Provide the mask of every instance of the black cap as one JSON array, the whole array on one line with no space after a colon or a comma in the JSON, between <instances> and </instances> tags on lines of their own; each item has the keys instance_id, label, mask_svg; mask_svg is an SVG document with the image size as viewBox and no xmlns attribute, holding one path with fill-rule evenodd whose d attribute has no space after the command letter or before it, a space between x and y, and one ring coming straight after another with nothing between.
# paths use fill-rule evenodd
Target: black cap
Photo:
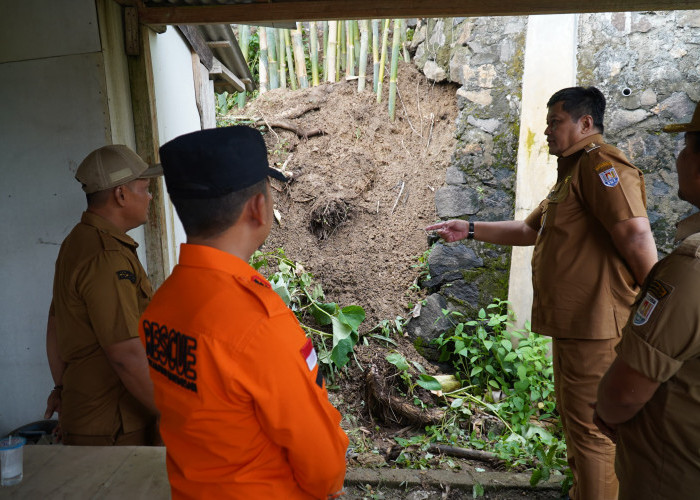
<instances>
[{"instance_id":1,"label":"black cap","mask_svg":"<svg viewBox=\"0 0 700 500\"><path fill-rule=\"evenodd\" d=\"M256 129L244 126L228 127L202 130L179 136L160 147L160 157L167 189L171 197L184 199L201 198L216 198L252 186L268 176L287 182L287 179L281 171L269 167L266 147L261 133Z\"/></svg>"}]
</instances>

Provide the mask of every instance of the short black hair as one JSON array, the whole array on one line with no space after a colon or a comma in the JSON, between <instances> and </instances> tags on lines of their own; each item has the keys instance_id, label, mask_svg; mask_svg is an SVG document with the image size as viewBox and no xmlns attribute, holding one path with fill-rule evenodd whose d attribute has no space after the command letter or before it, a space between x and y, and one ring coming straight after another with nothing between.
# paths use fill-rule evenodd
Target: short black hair
<instances>
[{"instance_id":1,"label":"short black hair","mask_svg":"<svg viewBox=\"0 0 700 500\"><path fill-rule=\"evenodd\" d=\"M261 193L267 196L267 183L270 181L266 178L246 188L213 198L172 198L172 202L182 223L188 237L195 237L207 239L218 236L234 224L239 218L246 202L254 196Z\"/></svg>"},{"instance_id":2,"label":"short black hair","mask_svg":"<svg viewBox=\"0 0 700 500\"><path fill-rule=\"evenodd\" d=\"M700 131L691 131L686 133L686 143L688 147L692 152L696 153L700 153Z\"/></svg>"},{"instance_id":3,"label":"short black hair","mask_svg":"<svg viewBox=\"0 0 700 500\"><path fill-rule=\"evenodd\" d=\"M560 90L553 94L547 103L548 108L552 107L558 102L562 102L562 109L570 114L571 118L575 122L585 115L591 115L595 127L602 133L604 132L604 126L603 121L606 104L606 100L602 92L595 87L591 86L587 87L571 87Z\"/></svg>"},{"instance_id":4,"label":"short black hair","mask_svg":"<svg viewBox=\"0 0 700 500\"><path fill-rule=\"evenodd\" d=\"M91 193L86 193L86 198L88 208L98 208L103 206L106 204L114 189L115 188L109 188L111 189L102 190Z\"/></svg>"}]
</instances>

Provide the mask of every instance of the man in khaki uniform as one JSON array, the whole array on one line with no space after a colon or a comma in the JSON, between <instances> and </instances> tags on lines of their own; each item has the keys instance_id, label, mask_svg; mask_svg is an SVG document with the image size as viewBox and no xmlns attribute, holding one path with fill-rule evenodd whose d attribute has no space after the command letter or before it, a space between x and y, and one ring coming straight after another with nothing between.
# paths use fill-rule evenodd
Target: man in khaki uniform
<instances>
[{"instance_id":1,"label":"man in khaki uniform","mask_svg":"<svg viewBox=\"0 0 700 500\"><path fill-rule=\"evenodd\" d=\"M617 499L617 482L614 471L614 446L594 425L590 403L595 397L598 382L615 357L614 349L638 288L658 257L646 213L646 197L642 173L628 161L622 152L602 140L605 98L596 87L574 87L557 91L548 102L546 134L550 153L558 157L558 179L547 198L523 221L481 222L454 220L428 226L448 242L465 238L505 245L535 245L532 263L534 296L532 314L532 331L553 337L553 359L557 405L566 436L568 461L574 476L574 483L568 495L576 500Z\"/></svg>"},{"instance_id":2,"label":"man in khaki uniform","mask_svg":"<svg viewBox=\"0 0 700 500\"><path fill-rule=\"evenodd\" d=\"M696 213L677 224L676 240L681 244L652 269L635 303L617 350L618 356L600 383L596 408L596 422L601 430L617 441L616 471L620 482L620 499L683 499L698 498L700 490L700 215ZM685 132L685 146L677 158L679 197L700 209L700 105L698 105L690 123L666 126L664 132Z\"/></svg>"},{"instance_id":3,"label":"man in khaki uniform","mask_svg":"<svg viewBox=\"0 0 700 500\"><path fill-rule=\"evenodd\" d=\"M151 168L135 153L124 145L110 145L98 149L89 154L78 168L76 176L87 196L87 208L80 221L63 242L56 263L53 292L47 327L47 354L55 387L49 396L45 419L58 410L64 445L152 445L156 435L156 411L145 353L138 337L138 319L152 296L152 288L136 253L137 244L126 232L145 223L151 198L148 178L161 174L160 167Z\"/></svg>"}]
</instances>

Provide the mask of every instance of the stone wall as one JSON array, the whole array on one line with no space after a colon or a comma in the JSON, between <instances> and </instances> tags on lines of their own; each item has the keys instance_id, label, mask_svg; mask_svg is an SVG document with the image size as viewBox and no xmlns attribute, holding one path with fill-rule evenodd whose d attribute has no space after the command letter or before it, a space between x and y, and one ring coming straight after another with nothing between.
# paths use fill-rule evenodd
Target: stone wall
<instances>
[{"instance_id":1,"label":"stone wall","mask_svg":"<svg viewBox=\"0 0 700 500\"><path fill-rule=\"evenodd\" d=\"M675 158L681 147L682 136L664 134L659 131L664 124L688 119L700 97L700 11L584 14L578 20L577 85L596 85L607 97L605 138L617 146L645 173L650 220L661 256L673 249L674 223L692 211L690 205L678 200ZM433 19L417 29L414 39L415 62L428 78L438 82L448 80L462 85L457 94L459 113L456 125L457 146L446 174L445 185L436 192L435 201L439 217L443 219L501 220L513 218L515 169L517 157L519 114L527 17ZM511 249L470 241L447 245L437 241L429 259L430 277L424 284L431 293L418 316L409 322L407 329L419 349L432 358L427 342L447 327L441 309L457 309L470 316L494 297L506 298Z\"/></svg>"},{"instance_id":2,"label":"stone wall","mask_svg":"<svg viewBox=\"0 0 700 500\"><path fill-rule=\"evenodd\" d=\"M416 47L415 62L428 78L438 82L448 80L462 85L457 94L459 112L456 124L457 145L446 173L445 185L436 191L435 200L438 216L443 219L466 218L477 220L513 219L515 198L514 188L518 138L525 36L527 17L503 17L498 18L475 18L433 19L420 29L414 39ZM420 316L409 323L409 334L417 339L417 347L430 358L430 347L420 340L434 337L435 330L445 330L442 309L457 309L470 315L496 297L507 297L511 249L470 241L452 244L436 243L429 258L430 279L422 284L434 293L423 306Z\"/></svg>"},{"instance_id":3,"label":"stone wall","mask_svg":"<svg viewBox=\"0 0 700 500\"><path fill-rule=\"evenodd\" d=\"M682 145L682 134L667 134L659 132L664 124L689 120L700 94L700 11L661 12L587 14L580 16L579 24L578 79L580 85L596 85L608 99L605 136L607 141L618 146L644 173L648 200L648 212L657 245L662 256L672 250L676 221L690 213L692 206L678 199L675 159Z\"/></svg>"}]
</instances>

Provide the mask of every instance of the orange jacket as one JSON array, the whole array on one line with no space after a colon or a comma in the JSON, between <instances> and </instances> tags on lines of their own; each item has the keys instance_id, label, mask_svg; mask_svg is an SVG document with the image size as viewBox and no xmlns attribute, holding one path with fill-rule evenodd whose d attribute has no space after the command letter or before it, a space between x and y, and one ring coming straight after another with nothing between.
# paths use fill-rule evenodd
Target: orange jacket
<instances>
[{"instance_id":1,"label":"orange jacket","mask_svg":"<svg viewBox=\"0 0 700 500\"><path fill-rule=\"evenodd\" d=\"M239 258L210 247L184 244L181 248L180 259L172 274L159 289L141 318L139 332L145 345L155 390L155 402L161 412L160 431L167 450L167 467L173 498L286 499L324 498L342 488L345 471L345 453L349 440L340 427L340 414L329 402L313 349L293 314L261 275Z\"/></svg>"}]
</instances>

